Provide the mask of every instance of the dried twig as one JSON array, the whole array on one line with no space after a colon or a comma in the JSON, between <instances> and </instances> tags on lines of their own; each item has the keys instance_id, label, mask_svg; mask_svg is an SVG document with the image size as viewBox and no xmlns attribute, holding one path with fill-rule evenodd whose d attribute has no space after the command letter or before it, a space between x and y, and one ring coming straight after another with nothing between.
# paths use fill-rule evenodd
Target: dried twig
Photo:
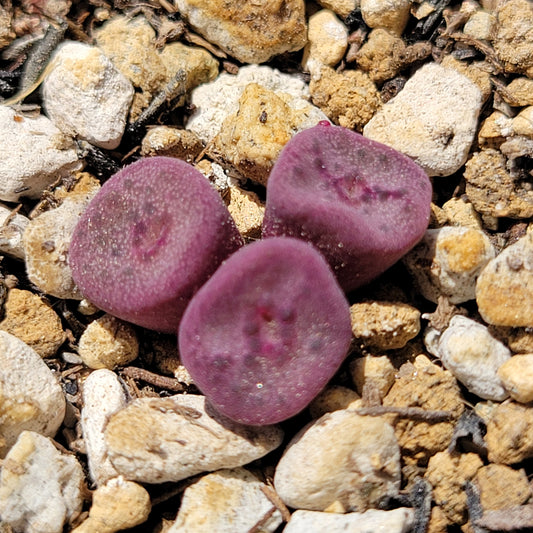
<instances>
[{"instance_id":1,"label":"dried twig","mask_svg":"<svg viewBox=\"0 0 533 533\"><path fill-rule=\"evenodd\" d=\"M184 386L177 379L157 374L142 368L129 366L124 368L122 372L124 376L137 380L141 380L146 382L159 388L170 390L176 392L180 392L184 390Z\"/></svg>"}]
</instances>

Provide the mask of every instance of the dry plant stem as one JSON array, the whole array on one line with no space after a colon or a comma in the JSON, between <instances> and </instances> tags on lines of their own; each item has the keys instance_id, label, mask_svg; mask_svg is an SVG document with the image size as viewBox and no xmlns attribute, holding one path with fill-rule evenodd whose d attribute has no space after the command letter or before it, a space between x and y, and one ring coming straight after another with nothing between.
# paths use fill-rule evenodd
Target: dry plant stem
<instances>
[{"instance_id":1,"label":"dry plant stem","mask_svg":"<svg viewBox=\"0 0 533 533\"><path fill-rule=\"evenodd\" d=\"M287 522L291 519L291 514L290 512L274 489L267 485L265 485L260 487L263 493L280 512L282 516L283 522Z\"/></svg>"},{"instance_id":2,"label":"dry plant stem","mask_svg":"<svg viewBox=\"0 0 533 533\"><path fill-rule=\"evenodd\" d=\"M176 392L182 392L185 388L177 379L164 376L151 372L145 369L130 366L123 369L122 372L124 376L137 380L141 380L159 388L170 390Z\"/></svg>"}]
</instances>

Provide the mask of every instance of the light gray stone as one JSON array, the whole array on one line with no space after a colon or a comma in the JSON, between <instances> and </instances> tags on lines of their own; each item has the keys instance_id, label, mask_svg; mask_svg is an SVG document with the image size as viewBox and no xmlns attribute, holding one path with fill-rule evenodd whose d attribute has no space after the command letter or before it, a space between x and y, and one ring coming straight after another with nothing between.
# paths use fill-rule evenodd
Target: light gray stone
<instances>
[{"instance_id":1,"label":"light gray stone","mask_svg":"<svg viewBox=\"0 0 533 533\"><path fill-rule=\"evenodd\" d=\"M245 426L232 421L219 414L206 404L203 396L182 394L166 398L143 398L135 400L125 408L111 416L105 431L105 440L109 457L115 469L127 479L144 483L162 483L168 481L178 481L199 473L242 466L265 455L280 445L283 437L283 431L277 426Z\"/></svg>"},{"instance_id":2,"label":"light gray stone","mask_svg":"<svg viewBox=\"0 0 533 533\"><path fill-rule=\"evenodd\" d=\"M397 495L400 484L400 451L392 426L380 418L360 416L351 410L339 410L327 414L302 429L288 445L276 469L274 480L276 491L287 506L299 509L322 511L334 503L340 504L345 511L363 511L376 505L382 497Z\"/></svg>"},{"instance_id":3,"label":"light gray stone","mask_svg":"<svg viewBox=\"0 0 533 533\"><path fill-rule=\"evenodd\" d=\"M465 76L453 69L443 67L435 63L429 63L420 68L407 82L401 92L382 107L367 124L364 129L364 136L392 147L410 157L417 163L431 176L447 176L453 174L465 163L476 132L478 117L482 103L482 94L478 87Z\"/></svg>"},{"instance_id":4,"label":"light gray stone","mask_svg":"<svg viewBox=\"0 0 533 533\"><path fill-rule=\"evenodd\" d=\"M82 467L73 455L61 453L51 439L31 431L23 431L6 457L0 475L0 520L10 525L14 532L35 533L62 533L64 525L78 516L82 509L84 476Z\"/></svg>"},{"instance_id":5,"label":"light gray stone","mask_svg":"<svg viewBox=\"0 0 533 533\"><path fill-rule=\"evenodd\" d=\"M266 533L275 531L282 521L281 513L267 497L261 488L268 488L248 471L242 468L222 470L206 475L185 490L180 509L175 522L166 533L202 533L209 531L220 533L250 533L260 522L261 526L260 531Z\"/></svg>"},{"instance_id":6,"label":"light gray stone","mask_svg":"<svg viewBox=\"0 0 533 533\"><path fill-rule=\"evenodd\" d=\"M47 114L59 129L66 133L80 138L105 149L114 149L119 145L125 128L127 116L135 92L131 83L97 47L78 42L67 42L59 46L51 60L49 70L42 87L44 108Z\"/></svg>"},{"instance_id":7,"label":"light gray stone","mask_svg":"<svg viewBox=\"0 0 533 533\"><path fill-rule=\"evenodd\" d=\"M38 198L44 189L61 177L75 170L80 168L75 144L71 138L65 135L44 115L34 115L20 113L9 107L0 106L0 200L10 202L17 202L21 197Z\"/></svg>"}]
</instances>

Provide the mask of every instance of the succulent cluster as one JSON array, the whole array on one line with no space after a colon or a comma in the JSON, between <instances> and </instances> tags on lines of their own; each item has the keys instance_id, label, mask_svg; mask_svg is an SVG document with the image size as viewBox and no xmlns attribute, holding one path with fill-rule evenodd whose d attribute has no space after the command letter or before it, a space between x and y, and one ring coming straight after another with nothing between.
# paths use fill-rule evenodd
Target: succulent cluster
<instances>
[{"instance_id":1,"label":"succulent cluster","mask_svg":"<svg viewBox=\"0 0 533 533\"><path fill-rule=\"evenodd\" d=\"M107 312L141 326L178 335L181 358L200 390L220 412L241 423L259 425L278 422L299 413L334 375L348 352L351 335L348 303L344 294L375 278L405 254L422 237L429 220L431 186L427 175L406 156L349 130L324 122L293 137L283 150L268 179L263 240L245 246L222 200L204 177L184 161L162 157L141 160L121 170L106 183L83 214L73 236L69 259L73 277L84 296Z\"/></svg>"}]
</instances>

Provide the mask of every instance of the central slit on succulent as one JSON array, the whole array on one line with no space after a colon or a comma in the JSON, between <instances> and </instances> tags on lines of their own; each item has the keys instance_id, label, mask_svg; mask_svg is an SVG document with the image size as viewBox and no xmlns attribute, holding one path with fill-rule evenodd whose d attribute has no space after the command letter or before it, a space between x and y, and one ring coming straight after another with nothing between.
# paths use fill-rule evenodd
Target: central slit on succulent
<instances>
[{"instance_id":1,"label":"central slit on succulent","mask_svg":"<svg viewBox=\"0 0 533 533\"><path fill-rule=\"evenodd\" d=\"M351 174L353 175L344 175L339 177L335 176L331 176L331 183L332 187L341 198L349 201L352 205L365 204L373 202L385 202L391 199L397 199L402 198L405 194L404 189L385 189L378 187L373 187L367 184L363 177Z\"/></svg>"},{"instance_id":2,"label":"central slit on succulent","mask_svg":"<svg viewBox=\"0 0 533 533\"><path fill-rule=\"evenodd\" d=\"M139 220L134 223L132 230L132 247L135 255L144 260L148 260L154 256L160 248L166 244L168 233L168 224L165 216L152 216L145 220Z\"/></svg>"}]
</instances>

